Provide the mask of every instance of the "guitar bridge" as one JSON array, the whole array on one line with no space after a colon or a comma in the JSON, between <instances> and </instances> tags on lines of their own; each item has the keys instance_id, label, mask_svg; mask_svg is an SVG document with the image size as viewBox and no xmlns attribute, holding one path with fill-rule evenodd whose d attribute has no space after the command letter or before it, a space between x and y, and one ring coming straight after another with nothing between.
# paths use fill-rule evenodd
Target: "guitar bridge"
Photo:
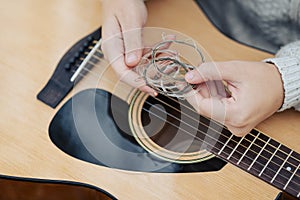
<instances>
[{"instance_id":1,"label":"guitar bridge","mask_svg":"<svg viewBox=\"0 0 300 200\"><path fill-rule=\"evenodd\" d=\"M54 72L49 80L42 90L37 94L37 99L41 101L50 107L55 108L73 88L79 81L83 74L79 69L87 65L84 61L89 56L92 51L95 51L95 46L100 43L101 35L101 27L89 35L88 35L83 38L73 45L64 55L59 62ZM98 56L101 57L103 56L101 52L97 51ZM87 68L91 69L94 65L88 64Z\"/></svg>"}]
</instances>

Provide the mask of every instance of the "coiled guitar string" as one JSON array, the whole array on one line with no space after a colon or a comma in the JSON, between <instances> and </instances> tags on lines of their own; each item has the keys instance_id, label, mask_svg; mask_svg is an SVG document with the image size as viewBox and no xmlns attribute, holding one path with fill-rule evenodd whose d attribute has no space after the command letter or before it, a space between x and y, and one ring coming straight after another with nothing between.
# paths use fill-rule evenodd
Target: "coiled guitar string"
<instances>
[{"instance_id":1,"label":"coiled guitar string","mask_svg":"<svg viewBox=\"0 0 300 200\"><path fill-rule=\"evenodd\" d=\"M187 61L183 61L184 58L181 52L170 48L171 44L176 44L182 46L186 49L188 46L188 51L196 56L198 60L198 65L206 61L200 49L193 40L187 39L189 40L170 40L163 36L163 41L154 46L151 51L147 53L142 57L140 62L135 69L135 70L145 81L148 86L152 88L159 93L167 96L179 98L183 99L187 97L187 94L192 95L201 88L196 85L191 85L185 81L184 76L187 72L196 69L193 65Z\"/></svg>"}]
</instances>

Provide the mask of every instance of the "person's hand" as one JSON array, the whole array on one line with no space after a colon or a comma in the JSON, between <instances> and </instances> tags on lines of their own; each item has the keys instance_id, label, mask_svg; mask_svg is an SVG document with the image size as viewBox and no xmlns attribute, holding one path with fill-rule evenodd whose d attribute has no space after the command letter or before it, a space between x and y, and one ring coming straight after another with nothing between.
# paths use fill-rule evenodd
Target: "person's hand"
<instances>
[{"instance_id":1,"label":"person's hand","mask_svg":"<svg viewBox=\"0 0 300 200\"><path fill-rule=\"evenodd\" d=\"M200 84L200 88L199 92L192 96L187 98L191 105L196 109L198 113L222 123L236 136L242 136L248 133L258 124L270 116L280 108L283 102L284 94L283 85L280 74L275 66L272 64L261 62L232 61L228 62L210 62L201 64L197 69L187 73L185 77L187 82L194 84Z\"/></svg>"},{"instance_id":2,"label":"person's hand","mask_svg":"<svg viewBox=\"0 0 300 200\"><path fill-rule=\"evenodd\" d=\"M144 80L138 77L140 76L131 69L139 63L143 52L142 35L142 29L147 19L147 10L143 1L144 0L103 0L103 20L104 18L102 29L102 48L105 57L110 63L120 79L128 84L152 95L157 94L153 89L145 85Z\"/></svg>"}]
</instances>

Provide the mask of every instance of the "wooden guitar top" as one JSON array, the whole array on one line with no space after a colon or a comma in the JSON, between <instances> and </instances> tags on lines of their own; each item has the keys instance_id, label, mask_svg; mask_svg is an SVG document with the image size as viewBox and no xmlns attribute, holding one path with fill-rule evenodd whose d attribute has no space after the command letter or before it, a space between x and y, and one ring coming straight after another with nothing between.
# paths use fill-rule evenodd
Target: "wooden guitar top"
<instances>
[{"instance_id":1,"label":"wooden guitar top","mask_svg":"<svg viewBox=\"0 0 300 200\"><path fill-rule=\"evenodd\" d=\"M97 0L72 0L54 1L24 0L17 3L13 1L2 1L2 8L0 14L0 21L2 25L0 41L0 89L1 93L0 108L0 174L15 176L59 180L68 180L90 184L103 189L120 199L237 199L274 199L280 191L232 165L228 164L221 170L216 172L179 174L163 174L130 172L102 167L78 160L60 151L50 140L48 134L48 126L51 120L62 104L55 109L50 108L36 99L37 94L48 80L59 60L66 50L79 39L98 28L102 24L101 7L101 2ZM248 60L259 61L272 55L245 46L229 39L212 26L193 0L151 0L147 2L149 14L147 26L169 28L189 35L202 45L211 57L215 61L238 60ZM273 138L300 153L300 114L292 110L274 114L274 115L260 124L257 128ZM65 98L64 103L75 93L71 93Z\"/></svg>"}]
</instances>

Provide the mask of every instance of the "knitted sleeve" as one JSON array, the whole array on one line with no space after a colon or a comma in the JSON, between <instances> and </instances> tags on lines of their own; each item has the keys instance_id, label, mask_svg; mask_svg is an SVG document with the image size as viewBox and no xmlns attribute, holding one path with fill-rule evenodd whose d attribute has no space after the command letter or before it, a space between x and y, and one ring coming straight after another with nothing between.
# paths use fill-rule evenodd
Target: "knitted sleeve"
<instances>
[{"instance_id":1,"label":"knitted sleeve","mask_svg":"<svg viewBox=\"0 0 300 200\"><path fill-rule=\"evenodd\" d=\"M284 91L284 101L282 107L278 111L282 111L287 109L293 107L300 112L300 40L295 42L290 43L284 46L276 53L275 58L270 58L263 61L273 63L278 69L281 75L283 83Z\"/></svg>"}]
</instances>

